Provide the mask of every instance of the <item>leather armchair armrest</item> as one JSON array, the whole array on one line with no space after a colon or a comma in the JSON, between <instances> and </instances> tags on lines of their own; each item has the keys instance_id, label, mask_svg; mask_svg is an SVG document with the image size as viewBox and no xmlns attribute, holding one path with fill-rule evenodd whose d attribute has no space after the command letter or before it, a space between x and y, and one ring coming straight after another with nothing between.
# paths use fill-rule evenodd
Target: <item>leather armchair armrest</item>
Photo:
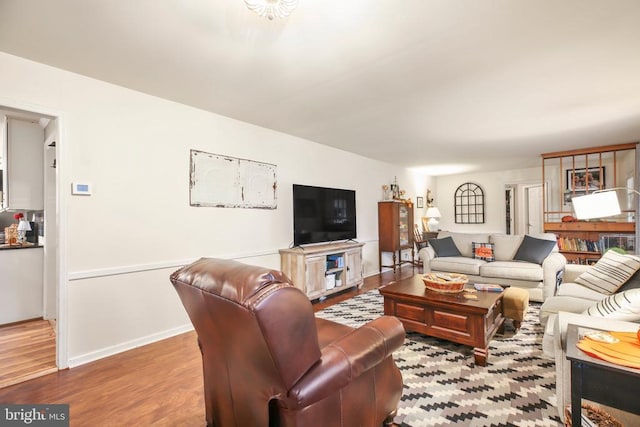
<instances>
[{"instance_id":1,"label":"leather armchair armrest","mask_svg":"<svg viewBox=\"0 0 640 427\"><path fill-rule=\"evenodd\" d=\"M543 272L543 300L555 295L556 291L558 273L564 270L566 265L566 258L560 252L552 252L545 259L542 264Z\"/></svg>"},{"instance_id":2,"label":"leather armchair armrest","mask_svg":"<svg viewBox=\"0 0 640 427\"><path fill-rule=\"evenodd\" d=\"M287 406L294 405L292 409L309 405L322 399L351 382L360 375L379 364L404 344L405 332L400 320L392 316L383 316L366 324L326 346L322 351L321 360L308 371L288 392Z\"/></svg>"}]
</instances>

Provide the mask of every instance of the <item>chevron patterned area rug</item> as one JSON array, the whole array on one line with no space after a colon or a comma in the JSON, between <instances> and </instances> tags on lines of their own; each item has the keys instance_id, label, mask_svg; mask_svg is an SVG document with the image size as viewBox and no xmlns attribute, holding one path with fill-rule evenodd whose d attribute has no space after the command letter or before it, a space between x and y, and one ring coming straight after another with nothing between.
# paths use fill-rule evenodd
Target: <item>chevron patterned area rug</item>
<instances>
[{"instance_id":1,"label":"chevron patterned area rug","mask_svg":"<svg viewBox=\"0 0 640 427\"><path fill-rule=\"evenodd\" d=\"M393 354L402 374L405 385L395 421L399 426L494 426L563 426L555 406L555 361L543 358L541 346L543 331L538 319L540 303L531 303L521 327L516 334L509 319L505 324L505 334L495 336L490 345L487 367L475 366L472 348L415 333L408 333L404 346ZM317 312L317 316L355 327L383 315L383 298L376 289Z\"/></svg>"}]
</instances>

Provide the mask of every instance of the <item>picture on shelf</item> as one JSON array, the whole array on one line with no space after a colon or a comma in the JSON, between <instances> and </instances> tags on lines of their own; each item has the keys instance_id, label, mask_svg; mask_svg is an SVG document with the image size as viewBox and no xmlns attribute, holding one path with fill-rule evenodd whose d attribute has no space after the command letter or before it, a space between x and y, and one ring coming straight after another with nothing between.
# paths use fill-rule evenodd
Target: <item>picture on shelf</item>
<instances>
[{"instance_id":1,"label":"picture on shelf","mask_svg":"<svg viewBox=\"0 0 640 427\"><path fill-rule=\"evenodd\" d=\"M596 190L605 187L605 166L601 167L597 167L576 169L566 169L566 180L567 190L574 191Z\"/></svg>"}]
</instances>

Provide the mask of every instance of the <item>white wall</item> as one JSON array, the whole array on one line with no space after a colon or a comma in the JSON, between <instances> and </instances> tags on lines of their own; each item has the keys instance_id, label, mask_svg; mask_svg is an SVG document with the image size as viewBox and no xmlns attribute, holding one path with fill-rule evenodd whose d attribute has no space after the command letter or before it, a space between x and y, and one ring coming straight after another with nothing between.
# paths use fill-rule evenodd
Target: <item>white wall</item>
<instances>
[{"instance_id":1,"label":"white wall","mask_svg":"<svg viewBox=\"0 0 640 427\"><path fill-rule=\"evenodd\" d=\"M191 325L167 277L177 266L204 256L231 258L279 269L278 249L289 246L292 241L292 214L291 187L294 183L356 189L358 216L358 240L365 242L364 259L365 275L377 272L377 202L381 197L381 185L392 181L394 175L413 200L429 178L417 177L398 167L133 91L9 55L0 52L0 105L59 112L60 136L57 147L60 205L66 207L66 215L60 219L65 236L60 236L63 279L60 285L68 317L68 362L72 366L184 331ZM189 149L194 149L276 164L278 184L278 206L276 210L189 207ZM93 196L70 196L71 181L90 182L93 186Z\"/></svg>"},{"instance_id":2,"label":"white wall","mask_svg":"<svg viewBox=\"0 0 640 427\"><path fill-rule=\"evenodd\" d=\"M505 186L509 184L517 184L515 185L541 183L541 168L528 168L522 169L505 171L443 176L437 178L437 191L434 204L439 208L441 215L439 227L443 230L466 232L473 232L477 231L484 232L505 233L506 229L505 210ZM455 224L455 218L454 197L456 189L467 181L477 184L484 190L485 198L485 224ZM520 201L515 201L522 209L521 195L517 195Z\"/></svg>"}]
</instances>

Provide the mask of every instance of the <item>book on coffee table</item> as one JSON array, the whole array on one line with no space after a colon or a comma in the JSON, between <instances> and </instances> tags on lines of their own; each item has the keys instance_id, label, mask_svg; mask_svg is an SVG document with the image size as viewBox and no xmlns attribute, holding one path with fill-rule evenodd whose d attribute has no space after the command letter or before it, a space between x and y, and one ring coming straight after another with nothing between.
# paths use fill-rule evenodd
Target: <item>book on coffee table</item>
<instances>
[{"instance_id":1,"label":"book on coffee table","mask_svg":"<svg viewBox=\"0 0 640 427\"><path fill-rule=\"evenodd\" d=\"M499 285L493 284L488 284L474 283L474 288L479 291L501 292L505 289Z\"/></svg>"}]
</instances>

